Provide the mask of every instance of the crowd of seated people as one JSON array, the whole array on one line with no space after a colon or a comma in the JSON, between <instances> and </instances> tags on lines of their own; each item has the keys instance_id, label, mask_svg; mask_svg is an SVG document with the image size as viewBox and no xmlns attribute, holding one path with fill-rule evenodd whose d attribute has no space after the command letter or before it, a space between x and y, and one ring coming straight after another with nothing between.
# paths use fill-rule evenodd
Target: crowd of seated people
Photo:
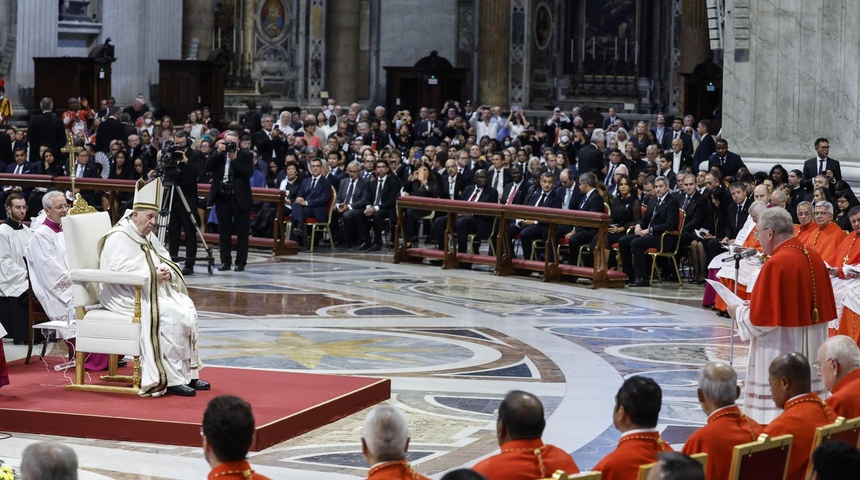
<instances>
[{"instance_id":1,"label":"crowd of seated people","mask_svg":"<svg viewBox=\"0 0 860 480\"><path fill-rule=\"evenodd\" d=\"M406 110L390 113L380 106L368 111L356 103L343 105L330 98L321 108L274 111L271 106L248 101L248 109L232 122L214 119L207 106L189 113L183 122L153 114L141 94L133 105L121 110L111 97L90 108L86 99L69 98L67 111L53 119L31 120L28 130L8 126L0 144L8 141L9 151L1 148L0 165L6 173L69 175L66 154L60 152L68 133L88 152L78 177L125 179L149 178L156 174L162 147L182 130L201 163L217 153L226 129L240 131L240 147L253 150L256 164L252 185L285 190L287 214L293 216L291 238L305 244L303 221L312 217L318 222L328 221L328 206L334 203L333 242L337 246L377 251L396 223L396 197L403 195L466 200L462 192L476 183L477 171L487 172L487 188L495 189L497 203L528 205L540 203L541 178L546 172L552 176L552 191L563 199L545 206L574 210L605 211L613 217L605 245L624 245L627 260L644 262L640 248L627 253L623 236L636 234L636 225L650 237L651 214L659 213L666 194L648 195L648 185L668 185L667 193L687 214L680 249L692 262L691 282L702 283L708 274L707 264L742 230L755 186L766 189L766 203L782 202L799 224L797 205L803 201L832 203L834 224L843 230L850 230L849 210L859 203L850 186L843 180L839 162L829 157L829 141L821 137L814 143L816 155L805 162L802 169L789 171L777 164L767 172L751 172L709 120L656 115L652 121L629 124L613 108L598 122L577 106L568 112L556 107L546 118L528 118L521 107L472 106L470 102L446 101L440 110L426 106L413 113ZM415 245L423 228L427 241L435 244L440 232L433 233L432 211L417 209L406 213L406 242ZM127 196L93 192L88 195L98 208L120 210ZM574 246L594 246L596 231L563 231ZM593 174L586 182L604 201L579 204L583 173ZM648 265L627 265L631 284L640 285ZM340 187L350 187L348 166L358 161L358 179L348 200ZM504 226L494 225L491 232L481 231L480 240L494 237ZM27 191L28 203L36 205L41 191ZM546 240L544 231L530 229L528 238ZM15 150L23 148L23 165L16 166ZM575 262L580 258L575 247L564 261ZM314 158L322 161L319 173L311 170ZM199 207L203 226L215 217L204 218L205 208ZM52 112L54 104L47 99L43 111ZM636 245L651 245L648 239L640 238ZM210 183L205 171L197 181ZM664 278L675 274L671 269L663 269ZM523 245L524 254L530 255L531 245ZM260 227L254 231L263 234L272 230ZM303 205L310 193L310 209ZM380 171L379 160L388 165ZM734 195L739 185L744 193Z\"/></svg>"}]
</instances>

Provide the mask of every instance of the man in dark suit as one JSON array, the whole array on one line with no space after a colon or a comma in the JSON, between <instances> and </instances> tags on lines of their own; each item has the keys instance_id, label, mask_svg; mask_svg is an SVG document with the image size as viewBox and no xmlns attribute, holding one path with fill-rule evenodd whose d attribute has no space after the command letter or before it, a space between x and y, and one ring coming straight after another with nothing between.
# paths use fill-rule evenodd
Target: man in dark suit
<instances>
[{"instance_id":1,"label":"man in dark suit","mask_svg":"<svg viewBox=\"0 0 860 480\"><path fill-rule=\"evenodd\" d=\"M703 162L708 161L712 154L716 151L716 147L714 139L709 133L710 123L708 120L701 120L698 125L697 131L701 138L699 145L696 149L693 158L693 163L696 168L700 168ZM724 171L723 174L726 176Z\"/></svg>"},{"instance_id":2,"label":"man in dark suit","mask_svg":"<svg viewBox=\"0 0 860 480\"><path fill-rule=\"evenodd\" d=\"M710 239L705 246L708 259L712 259L723 251L723 245L727 245L733 243L738 234L746 222L749 212L749 207L753 202L753 198L747 195L744 183L740 182L736 182L731 185L729 189L733 202L730 206L727 213L727 225L725 237L721 239L719 238Z\"/></svg>"},{"instance_id":3,"label":"man in dark suit","mask_svg":"<svg viewBox=\"0 0 860 480\"><path fill-rule=\"evenodd\" d=\"M349 212L363 212L369 201L369 191L367 187L369 183L367 179L360 178L361 164L353 160L346 168L347 178L341 179L335 202L332 220L333 235L336 242L347 248L355 247L358 237L353 230L345 228L341 229L339 220Z\"/></svg>"},{"instance_id":4,"label":"man in dark suit","mask_svg":"<svg viewBox=\"0 0 860 480\"><path fill-rule=\"evenodd\" d=\"M655 190L656 198L651 202L639 223L634 227L634 233L622 237L619 242L619 247L624 272L628 276L629 286L634 287L648 286L650 283L647 277L650 267L649 257L646 252L648 248L660 248L662 232L678 229L679 219L679 206L676 200L669 194L669 185L665 177L658 177L654 179L649 177L645 180L646 184L650 183ZM667 237L667 244L677 240ZM665 247L673 248L673 244Z\"/></svg>"},{"instance_id":5,"label":"man in dark suit","mask_svg":"<svg viewBox=\"0 0 860 480\"><path fill-rule=\"evenodd\" d=\"M566 208L564 198L561 207L573 210L601 213L605 212L604 200L597 189L597 177L589 172L579 175L578 187L571 197ZM598 228L584 227L560 226L559 231L559 237L567 237L570 253L568 261L572 264L576 263L577 255L574 254L580 246L590 244L599 231Z\"/></svg>"},{"instance_id":6,"label":"man in dark suit","mask_svg":"<svg viewBox=\"0 0 860 480\"><path fill-rule=\"evenodd\" d=\"M454 227L457 237L457 252L462 253L468 252L468 236L475 233L480 240L488 239L492 230L494 218L472 215L461 215L455 222ZM475 183L466 187L458 200L476 203L498 203L498 192L488 185L488 175L486 170L480 169L475 171L474 178ZM438 248L443 248L448 216L442 215L435 218L433 224L433 232Z\"/></svg>"},{"instance_id":7,"label":"man in dark suit","mask_svg":"<svg viewBox=\"0 0 860 480\"><path fill-rule=\"evenodd\" d=\"M369 195L368 203L364 210L345 216L345 221L352 223L362 243L358 249L369 251L381 251L381 237L383 224L385 219L389 220L392 227L396 224L396 203L401 185L396 176L390 174L390 167L386 160L376 160L375 179L370 182L367 188ZM372 241L369 237L370 227L367 222L372 222L373 236Z\"/></svg>"},{"instance_id":8,"label":"man in dark suit","mask_svg":"<svg viewBox=\"0 0 860 480\"><path fill-rule=\"evenodd\" d=\"M496 190L500 198L504 191L504 186L511 181L511 177L509 168L505 168L504 159L500 152L494 152L492 155L492 165L488 171L489 181L489 185Z\"/></svg>"},{"instance_id":9,"label":"man in dark suit","mask_svg":"<svg viewBox=\"0 0 860 480\"><path fill-rule=\"evenodd\" d=\"M673 137L670 128L665 127L665 118L662 113L657 115L656 120L657 126L651 129L662 153L671 148L671 141Z\"/></svg>"},{"instance_id":10,"label":"man in dark suit","mask_svg":"<svg viewBox=\"0 0 860 480\"><path fill-rule=\"evenodd\" d=\"M58 153L65 144L66 140L65 129L61 119L52 112L53 108L53 101L46 97L41 100L40 105L42 113L37 115L32 116L28 124L27 135L30 147L29 156L29 162L36 162L40 161L40 148L43 144Z\"/></svg>"},{"instance_id":11,"label":"man in dark suit","mask_svg":"<svg viewBox=\"0 0 860 480\"><path fill-rule=\"evenodd\" d=\"M525 182L522 167L515 165L510 168L511 178L511 182L505 185L505 189L500 197L500 203L509 205L511 204L522 205L530 193L528 182Z\"/></svg>"},{"instance_id":12,"label":"man in dark suit","mask_svg":"<svg viewBox=\"0 0 860 480\"><path fill-rule=\"evenodd\" d=\"M532 249L532 242L536 240L547 240L548 226L546 223L529 220L519 219L510 227L519 229L520 240L523 250L524 259L531 259ZM540 189L533 192L524 205L529 206L552 208L561 208L562 198L558 196L554 190L555 186L555 179L550 173L543 173L540 178ZM511 234L511 239L515 236Z\"/></svg>"},{"instance_id":13,"label":"man in dark suit","mask_svg":"<svg viewBox=\"0 0 860 480\"><path fill-rule=\"evenodd\" d=\"M13 156L13 137L8 134L4 131L0 131L0 170L5 170L5 167L14 161Z\"/></svg>"},{"instance_id":14,"label":"man in dark suit","mask_svg":"<svg viewBox=\"0 0 860 480\"><path fill-rule=\"evenodd\" d=\"M622 121L622 126L626 129L627 127L626 122L622 118L617 116L617 111L615 107L610 107L608 110L608 116L604 120L603 125L603 129L606 130L610 128L610 126L616 124L617 119Z\"/></svg>"},{"instance_id":15,"label":"man in dark suit","mask_svg":"<svg viewBox=\"0 0 860 480\"><path fill-rule=\"evenodd\" d=\"M320 223L328 220L329 205L332 193L330 180L323 175L323 166L320 159L315 158L309 161L311 176L303 180L296 199L292 204L292 211L291 216L293 229L291 239L303 242L305 238L304 224L306 219L313 218Z\"/></svg>"},{"instance_id":16,"label":"man in dark suit","mask_svg":"<svg viewBox=\"0 0 860 480\"><path fill-rule=\"evenodd\" d=\"M75 178L83 178L100 179L101 177L96 163L87 148L76 154ZM72 193L80 193L83 199L90 205L95 205L95 196L96 192L92 190L82 190Z\"/></svg>"},{"instance_id":17,"label":"man in dark suit","mask_svg":"<svg viewBox=\"0 0 860 480\"><path fill-rule=\"evenodd\" d=\"M190 147L189 135L183 130L176 130L173 139L175 144L176 152L182 155L176 164L178 169L176 184L180 189L190 211L190 215L181 199L179 190L175 192L171 206L167 237L168 241L168 252L172 258L176 258L178 255L182 232L185 234L185 261L182 271L183 275L192 275L197 253L197 234L194 217L197 211L198 186L198 179L203 171L204 161L200 153Z\"/></svg>"},{"instance_id":18,"label":"man in dark suit","mask_svg":"<svg viewBox=\"0 0 860 480\"><path fill-rule=\"evenodd\" d=\"M344 154L339 150L333 150L328 153L326 157L330 170L329 175L335 178L337 182L331 182L338 192L340 192L339 187L342 180L348 178L348 174L341 165L341 156Z\"/></svg>"},{"instance_id":19,"label":"man in dark suit","mask_svg":"<svg viewBox=\"0 0 860 480\"><path fill-rule=\"evenodd\" d=\"M262 129L254 133L252 137L254 145L260 155L260 158L267 166L270 161L275 161L279 170L284 169L284 156L286 145L284 138L284 134L278 129L274 127L274 121L272 115L266 114L261 118Z\"/></svg>"},{"instance_id":20,"label":"man in dark suit","mask_svg":"<svg viewBox=\"0 0 860 480\"><path fill-rule=\"evenodd\" d=\"M803 167L802 173L801 186L811 192L813 185L813 178L818 175L825 175L832 185L842 180L840 162L830 157L829 156L830 147L829 142L826 138L818 138L815 142L816 156L805 161Z\"/></svg>"},{"instance_id":21,"label":"man in dark suit","mask_svg":"<svg viewBox=\"0 0 860 480\"><path fill-rule=\"evenodd\" d=\"M440 184L442 188L442 194L441 198L451 200L456 200L461 198L464 190L469 183L470 178L467 175L459 173L457 160L450 159L446 161L444 174L440 175Z\"/></svg>"},{"instance_id":22,"label":"man in dark suit","mask_svg":"<svg viewBox=\"0 0 860 480\"><path fill-rule=\"evenodd\" d=\"M578 173L592 172L596 175L600 175L604 166L603 152L605 148L605 136L603 130L596 129L591 136L591 143L581 149L577 158L577 169Z\"/></svg>"},{"instance_id":23,"label":"man in dark suit","mask_svg":"<svg viewBox=\"0 0 860 480\"><path fill-rule=\"evenodd\" d=\"M101 122L98 128L96 138L96 151L101 152L109 156L111 143L115 140L119 140L126 141L124 125L118 119L120 112L120 108L115 106L110 108L110 115Z\"/></svg>"},{"instance_id":24,"label":"man in dark suit","mask_svg":"<svg viewBox=\"0 0 860 480\"><path fill-rule=\"evenodd\" d=\"M684 154L692 158L694 151L692 137L683 130L683 122L681 118L674 118L671 131L669 132L672 140L679 139L682 141L682 150ZM698 169L699 165L695 165L694 168ZM670 149L671 147L671 141L670 143Z\"/></svg>"},{"instance_id":25,"label":"man in dark suit","mask_svg":"<svg viewBox=\"0 0 860 480\"><path fill-rule=\"evenodd\" d=\"M672 139L670 143L671 148L668 154L672 157L672 170L677 173L680 173L688 170L694 172L698 171L695 165L692 157L684 152L683 147L683 141L680 139Z\"/></svg>"},{"instance_id":26,"label":"man in dark suit","mask_svg":"<svg viewBox=\"0 0 860 480\"><path fill-rule=\"evenodd\" d=\"M683 173L678 175L679 192L675 196L676 200L685 214L685 223L681 238L681 246L688 246L693 240L697 238L695 230L702 228L704 226L708 213L708 204L707 197L699 192L696 185L696 175Z\"/></svg>"},{"instance_id":27,"label":"man in dark suit","mask_svg":"<svg viewBox=\"0 0 860 480\"><path fill-rule=\"evenodd\" d=\"M250 179L253 174L253 152L239 148L239 135L233 131L228 131L224 137L225 142L218 145L219 155L212 155L207 161L203 171L212 174L213 181L207 201L207 205L215 207L218 221L220 262L219 271L229 271L232 265L232 234L237 236L235 271L243 271L247 261L250 226L250 212L252 201Z\"/></svg>"},{"instance_id":28,"label":"man in dark suit","mask_svg":"<svg viewBox=\"0 0 860 480\"><path fill-rule=\"evenodd\" d=\"M715 152L708 158L708 170L715 166L719 167L724 178L729 177L734 179L739 169L747 167L739 155L728 150L728 141L722 138L716 141L715 148Z\"/></svg>"}]
</instances>

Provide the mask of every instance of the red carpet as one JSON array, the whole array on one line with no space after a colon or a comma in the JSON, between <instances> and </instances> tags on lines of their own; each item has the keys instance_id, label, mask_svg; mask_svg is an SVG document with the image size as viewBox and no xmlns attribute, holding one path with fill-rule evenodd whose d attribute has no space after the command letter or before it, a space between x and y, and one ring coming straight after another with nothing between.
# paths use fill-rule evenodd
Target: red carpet
<instances>
[{"instance_id":1,"label":"red carpet","mask_svg":"<svg viewBox=\"0 0 860 480\"><path fill-rule=\"evenodd\" d=\"M216 396L228 394L241 397L251 404L255 416L257 436L251 451L258 451L315 429L390 398L390 379L291 373L262 370L207 367L202 371L204 379L212 384L212 391L199 391L195 397L164 396L157 398L142 398L135 395L67 391L63 386L70 382L60 372L48 371L38 357L34 357L29 366L19 361L9 364L10 384L0 389L0 431L6 431L176 445L197 446L201 444L200 427L204 410L209 400ZM130 375L131 367L119 371ZM70 370L67 374L72 379L75 372Z\"/></svg>"}]
</instances>

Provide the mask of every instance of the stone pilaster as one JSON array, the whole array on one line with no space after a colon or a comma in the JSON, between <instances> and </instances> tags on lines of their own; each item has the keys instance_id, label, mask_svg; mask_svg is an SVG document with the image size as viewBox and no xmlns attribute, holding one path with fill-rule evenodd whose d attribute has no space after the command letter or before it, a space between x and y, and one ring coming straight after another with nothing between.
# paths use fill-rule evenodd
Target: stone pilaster
<instances>
[{"instance_id":1,"label":"stone pilaster","mask_svg":"<svg viewBox=\"0 0 860 480\"><path fill-rule=\"evenodd\" d=\"M726 13L723 96L723 136L732 141L732 149L748 156L792 159L810 158L814 154L813 141L820 136L829 137L832 156L843 162L842 174L846 174L846 159L856 163L860 156L854 144L860 121L860 35L855 22L860 16L860 2L853 0L726 0Z\"/></svg>"},{"instance_id":2,"label":"stone pilaster","mask_svg":"<svg viewBox=\"0 0 860 480\"><path fill-rule=\"evenodd\" d=\"M510 50L508 46L510 42L511 0L485 0L480 2L480 10L478 50L478 101L482 104L502 105L507 107L509 100L509 88Z\"/></svg>"},{"instance_id":3,"label":"stone pilaster","mask_svg":"<svg viewBox=\"0 0 860 480\"><path fill-rule=\"evenodd\" d=\"M56 55L57 50L58 24L56 20L58 12L57 7L57 2L52 0L31 0L17 3L17 32L15 57L12 66L12 78L6 78L6 90L11 100L21 106L23 102L38 104L39 99L32 99L32 89L34 85L34 57L51 57ZM47 17L55 21L44 21Z\"/></svg>"},{"instance_id":4,"label":"stone pilaster","mask_svg":"<svg viewBox=\"0 0 860 480\"><path fill-rule=\"evenodd\" d=\"M200 60L205 60L212 51L213 47L214 17L213 12L215 0L183 0L183 24L182 53L183 57L187 57L193 39L196 38L199 42L195 59Z\"/></svg>"},{"instance_id":5,"label":"stone pilaster","mask_svg":"<svg viewBox=\"0 0 860 480\"><path fill-rule=\"evenodd\" d=\"M325 37L327 54L325 58L326 76L324 88L329 91L329 95L342 104L347 105L357 99L359 93L356 79L359 73L360 19L360 0L328 0L326 33Z\"/></svg>"},{"instance_id":6,"label":"stone pilaster","mask_svg":"<svg viewBox=\"0 0 860 480\"><path fill-rule=\"evenodd\" d=\"M182 35L182 6L173 0L148 0L144 2L129 2L125 0L102 0L102 18L107 19L103 23L102 32L97 43L102 43L109 37L115 48L116 61L112 66L112 94L120 106L129 106L139 92L147 96L147 101L152 104L159 80L159 72L158 59L181 59ZM147 49L144 55L143 48Z\"/></svg>"}]
</instances>

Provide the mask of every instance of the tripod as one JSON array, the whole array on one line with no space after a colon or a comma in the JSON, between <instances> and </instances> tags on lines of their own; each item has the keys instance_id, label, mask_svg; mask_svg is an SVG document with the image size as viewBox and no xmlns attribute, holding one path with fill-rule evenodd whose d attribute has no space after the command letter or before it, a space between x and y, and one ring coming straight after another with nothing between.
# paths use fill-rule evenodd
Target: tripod
<instances>
[{"instance_id":1,"label":"tripod","mask_svg":"<svg viewBox=\"0 0 860 480\"><path fill-rule=\"evenodd\" d=\"M196 236L200 239L206 252L206 258L195 258L195 260L206 261L208 274L212 274L214 270L214 259L211 246L209 247L200 229L195 215L192 211L180 187L171 181L165 178L163 184L162 199L167 199L167 202L162 202L162 208L159 212L157 221L158 231L157 237L162 244L165 244L165 239L170 220L172 210L172 206L177 193L185 209L185 213L191 221L196 232Z\"/></svg>"}]
</instances>

